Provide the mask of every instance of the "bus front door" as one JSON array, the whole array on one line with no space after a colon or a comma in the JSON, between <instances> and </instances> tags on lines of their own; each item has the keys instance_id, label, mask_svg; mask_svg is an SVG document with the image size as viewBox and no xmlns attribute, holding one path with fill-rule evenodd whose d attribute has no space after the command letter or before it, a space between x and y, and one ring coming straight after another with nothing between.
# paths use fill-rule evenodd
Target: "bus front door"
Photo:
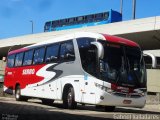
<instances>
[{"instance_id":1,"label":"bus front door","mask_svg":"<svg viewBox=\"0 0 160 120\"><path fill-rule=\"evenodd\" d=\"M84 91L81 93L83 93L82 98L82 103L96 104L95 103L95 90L91 87L94 86L94 83L91 78L89 78L86 74L85 77L84 80L85 78L84 83Z\"/></svg>"}]
</instances>

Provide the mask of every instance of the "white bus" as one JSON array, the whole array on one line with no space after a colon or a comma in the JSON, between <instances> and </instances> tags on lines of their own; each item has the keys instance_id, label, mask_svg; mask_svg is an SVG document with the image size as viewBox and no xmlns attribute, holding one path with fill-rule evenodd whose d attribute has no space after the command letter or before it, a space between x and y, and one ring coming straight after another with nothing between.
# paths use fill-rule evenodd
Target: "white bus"
<instances>
[{"instance_id":1,"label":"white bus","mask_svg":"<svg viewBox=\"0 0 160 120\"><path fill-rule=\"evenodd\" d=\"M160 77L160 50L146 50L142 52L144 53L144 59L146 67L147 73L147 94L150 95L158 95L159 92L160 94L160 79L159 81Z\"/></svg>"},{"instance_id":2,"label":"white bus","mask_svg":"<svg viewBox=\"0 0 160 120\"><path fill-rule=\"evenodd\" d=\"M106 111L113 111L116 106L141 107L145 106L146 98L146 72L142 53L139 45L129 40L105 34L94 33L84 32L75 33L55 38L39 43L16 50L9 52L7 60L7 65L5 70L4 87L4 91L8 93L15 93L16 100L26 100L33 97L41 99L43 103L48 102L53 103L54 100L62 100L63 102L64 108L76 108L77 103L89 104L105 106L104 107Z\"/></svg>"}]
</instances>

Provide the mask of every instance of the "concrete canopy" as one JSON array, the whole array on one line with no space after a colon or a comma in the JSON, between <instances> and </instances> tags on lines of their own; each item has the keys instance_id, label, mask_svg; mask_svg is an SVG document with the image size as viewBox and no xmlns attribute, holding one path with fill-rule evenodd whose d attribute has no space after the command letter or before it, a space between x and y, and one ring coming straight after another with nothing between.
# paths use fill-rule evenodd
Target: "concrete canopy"
<instances>
[{"instance_id":1,"label":"concrete canopy","mask_svg":"<svg viewBox=\"0 0 160 120\"><path fill-rule=\"evenodd\" d=\"M7 56L8 51L23 47L29 45L43 41L47 40L51 38L79 31L94 32L103 33L113 35L115 35L129 39L136 42L141 46L142 50L149 50L156 49L160 49L160 16L155 16L157 17L154 17L139 19L127 21L120 22L102 25L95 26L82 28L66 30L50 32L34 34L17 37L10 38L6 39L1 39L0 42L0 58Z\"/></svg>"}]
</instances>

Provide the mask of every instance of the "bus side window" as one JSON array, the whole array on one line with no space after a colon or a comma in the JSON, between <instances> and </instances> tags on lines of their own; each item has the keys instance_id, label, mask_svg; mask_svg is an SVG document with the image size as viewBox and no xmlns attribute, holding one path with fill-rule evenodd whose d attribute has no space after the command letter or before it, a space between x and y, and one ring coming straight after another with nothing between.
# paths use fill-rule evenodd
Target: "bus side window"
<instances>
[{"instance_id":1,"label":"bus side window","mask_svg":"<svg viewBox=\"0 0 160 120\"><path fill-rule=\"evenodd\" d=\"M22 65L23 55L25 53L19 53L16 55L15 62L15 66L17 67Z\"/></svg>"},{"instance_id":2,"label":"bus side window","mask_svg":"<svg viewBox=\"0 0 160 120\"><path fill-rule=\"evenodd\" d=\"M58 54L59 48L59 44L55 44L55 45L48 46L46 51L45 62L53 62L58 60Z\"/></svg>"},{"instance_id":3,"label":"bus side window","mask_svg":"<svg viewBox=\"0 0 160 120\"><path fill-rule=\"evenodd\" d=\"M11 68L12 66L13 68L14 64L15 55L9 55L7 61L7 66Z\"/></svg>"},{"instance_id":4,"label":"bus side window","mask_svg":"<svg viewBox=\"0 0 160 120\"><path fill-rule=\"evenodd\" d=\"M74 18L69 18L69 22L70 26L72 24L74 24Z\"/></svg>"},{"instance_id":5,"label":"bus side window","mask_svg":"<svg viewBox=\"0 0 160 120\"><path fill-rule=\"evenodd\" d=\"M144 56L144 58L146 69L152 69L152 58L149 56Z\"/></svg>"},{"instance_id":6,"label":"bus side window","mask_svg":"<svg viewBox=\"0 0 160 120\"><path fill-rule=\"evenodd\" d=\"M32 63L33 54L33 50L31 50L26 52L25 51L24 57L23 66L27 65L31 65Z\"/></svg>"},{"instance_id":7,"label":"bus side window","mask_svg":"<svg viewBox=\"0 0 160 120\"><path fill-rule=\"evenodd\" d=\"M96 14L95 17L95 21L99 21L103 19L103 13L98 13L100 14Z\"/></svg>"},{"instance_id":8,"label":"bus side window","mask_svg":"<svg viewBox=\"0 0 160 120\"><path fill-rule=\"evenodd\" d=\"M33 64L39 64L43 63L44 59L45 48L43 46L42 48L36 49L34 55Z\"/></svg>"},{"instance_id":9,"label":"bus side window","mask_svg":"<svg viewBox=\"0 0 160 120\"><path fill-rule=\"evenodd\" d=\"M103 16L104 16L104 19L108 19L109 15L109 12L105 12Z\"/></svg>"},{"instance_id":10,"label":"bus side window","mask_svg":"<svg viewBox=\"0 0 160 120\"><path fill-rule=\"evenodd\" d=\"M66 61L64 60L70 61L74 61L75 60L75 56L73 42L72 41L69 41L65 42L61 44L60 55L60 60L64 61L62 60Z\"/></svg>"},{"instance_id":11,"label":"bus side window","mask_svg":"<svg viewBox=\"0 0 160 120\"><path fill-rule=\"evenodd\" d=\"M84 19L84 18L85 17L81 16L77 18L77 23L83 23Z\"/></svg>"},{"instance_id":12,"label":"bus side window","mask_svg":"<svg viewBox=\"0 0 160 120\"><path fill-rule=\"evenodd\" d=\"M48 32L51 26L51 22L46 22L45 25L44 29L45 33L47 30Z\"/></svg>"}]
</instances>

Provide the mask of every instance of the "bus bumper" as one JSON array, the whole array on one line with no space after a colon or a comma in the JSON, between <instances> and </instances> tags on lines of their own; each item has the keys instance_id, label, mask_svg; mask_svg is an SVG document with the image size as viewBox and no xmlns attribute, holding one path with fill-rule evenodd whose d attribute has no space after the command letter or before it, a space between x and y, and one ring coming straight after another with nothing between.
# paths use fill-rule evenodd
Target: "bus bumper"
<instances>
[{"instance_id":1,"label":"bus bumper","mask_svg":"<svg viewBox=\"0 0 160 120\"><path fill-rule=\"evenodd\" d=\"M96 103L97 105L112 106L128 107L132 107L143 108L145 106L146 100L146 96L142 96L137 98L127 97L123 97L115 95L111 93L104 92L103 94L97 96L96 99Z\"/></svg>"}]
</instances>

